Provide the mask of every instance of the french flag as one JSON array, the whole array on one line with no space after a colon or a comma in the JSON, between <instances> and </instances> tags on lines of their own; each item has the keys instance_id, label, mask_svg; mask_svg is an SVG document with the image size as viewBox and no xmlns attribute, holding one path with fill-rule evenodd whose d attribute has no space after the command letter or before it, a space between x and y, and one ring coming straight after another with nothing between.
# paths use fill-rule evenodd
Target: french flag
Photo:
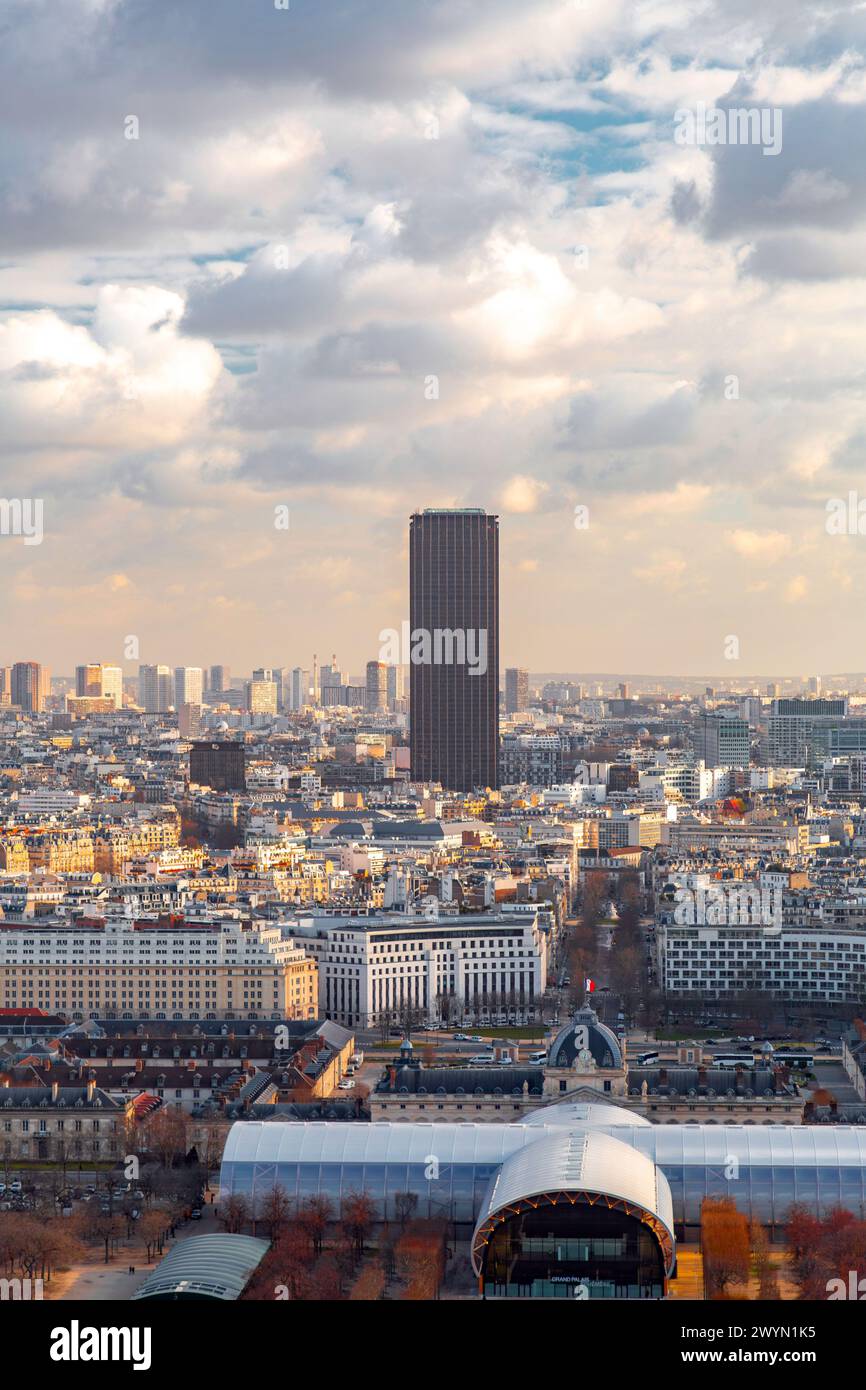
<instances>
[{"instance_id":1,"label":"french flag","mask_svg":"<svg viewBox=\"0 0 866 1390\"><path fill-rule=\"evenodd\" d=\"M591 994L595 989L595 981L588 977L585 977L584 982L584 990L586 994Z\"/></svg>"}]
</instances>

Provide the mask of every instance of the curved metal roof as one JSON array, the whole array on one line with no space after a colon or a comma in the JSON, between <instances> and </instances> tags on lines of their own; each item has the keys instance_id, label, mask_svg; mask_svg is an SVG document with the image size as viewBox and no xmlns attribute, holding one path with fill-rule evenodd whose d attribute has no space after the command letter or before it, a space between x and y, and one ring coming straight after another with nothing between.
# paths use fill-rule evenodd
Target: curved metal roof
<instances>
[{"instance_id":1,"label":"curved metal roof","mask_svg":"<svg viewBox=\"0 0 866 1390\"><path fill-rule=\"evenodd\" d=\"M476 1274L481 1272L484 1250L496 1226L524 1207L537 1207L539 1198L555 1206L562 1202L604 1204L628 1212L650 1227L661 1245L668 1274L672 1272L675 1248L673 1206L668 1181L649 1158L612 1136L594 1130L549 1130L537 1141L509 1156L489 1184L473 1235L472 1258Z\"/></svg>"},{"instance_id":2,"label":"curved metal roof","mask_svg":"<svg viewBox=\"0 0 866 1390\"><path fill-rule=\"evenodd\" d=\"M570 1125L575 1127L590 1128L620 1126L650 1126L651 1122L642 1114L616 1105L602 1102L580 1102L564 1101L540 1107L514 1122L524 1126L549 1126Z\"/></svg>"},{"instance_id":3,"label":"curved metal roof","mask_svg":"<svg viewBox=\"0 0 866 1390\"><path fill-rule=\"evenodd\" d=\"M249 1236L234 1234L207 1234L188 1238L179 1242L152 1272L144 1283L132 1296L132 1300L181 1298L185 1297L228 1301L237 1299L269 1248L269 1241Z\"/></svg>"},{"instance_id":4,"label":"curved metal roof","mask_svg":"<svg viewBox=\"0 0 866 1390\"><path fill-rule=\"evenodd\" d=\"M564 1112L588 1110L587 1116L574 1119L573 1127L613 1136L664 1166L721 1165L732 1155L748 1166L866 1166L866 1130L851 1126L825 1126L644 1124L641 1117L605 1104L565 1105L539 1108L521 1121L505 1124L390 1122L360 1123L316 1121L286 1122L237 1121L230 1129L223 1155L224 1173L233 1165L289 1163L425 1163L433 1145L440 1161L448 1163L499 1163L526 1145L536 1145L548 1133L561 1134L572 1122Z\"/></svg>"},{"instance_id":5,"label":"curved metal roof","mask_svg":"<svg viewBox=\"0 0 866 1390\"><path fill-rule=\"evenodd\" d=\"M223 1175L235 1165L266 1165L284 1163L427 1163L433 1145L441 1163L499 1163L517 1148L536 1141L539 1131L518 1125L492 1124L379 1122L362 1124L314 1121L297 1123L238 1121L230 1129L223 1155Z\"/></svg>"},{"instance_id":6,"label":"curved metal roof","mask_svg":"<svg viewBox=\"0 0 866 1390\"><path fill-rule=\"evenodd\" d=\"M641 1128L621 1126L606 1128L606 1132L633 1146L662 1166L723 1166L733 1156L745 1166L824 1167L866 1167L866 1132L859 1127L836 1125L789 1126L775 1125L719 1125L663 1124Z\"/></svg>"}]
</instances>

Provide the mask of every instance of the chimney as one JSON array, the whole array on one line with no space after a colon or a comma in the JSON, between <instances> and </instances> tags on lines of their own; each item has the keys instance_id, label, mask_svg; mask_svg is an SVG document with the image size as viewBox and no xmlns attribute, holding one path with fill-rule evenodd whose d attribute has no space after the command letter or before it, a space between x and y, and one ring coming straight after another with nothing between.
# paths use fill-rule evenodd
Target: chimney
<instances>
[{"instance_id":1,"label":"chimney","mask_svg":"<svg viewBox=\"0 0 866 1390\"><path fill-rule=\"evenodd\" d=\"M135 1071L138 1073L142 1072L144 1068L144 1064L143 1059L140 1057L135 1060Z\"/></svg>"},{"instance_id":2,"label":"chimney","mask_svg":"<svg viewBox=\"0 0 866 1390\"><path fill-rule=\"evenodd\" d=\"M52 1102L57 1103L59 1096L59 1081L55 1081L51 1083L51 1096Z\"/></svg>"},{"instance_id":3,"label":"chimney","mask_svg":"<svg viewBox=\"0 0 866 1390\"><path fill-rule=\"evenodd\" d=\"M87 1082L86 1098L88 1102L92 1102L95 1093L96 1083L94 1079L89 1079Z\"/></svg>"}]
</instances>

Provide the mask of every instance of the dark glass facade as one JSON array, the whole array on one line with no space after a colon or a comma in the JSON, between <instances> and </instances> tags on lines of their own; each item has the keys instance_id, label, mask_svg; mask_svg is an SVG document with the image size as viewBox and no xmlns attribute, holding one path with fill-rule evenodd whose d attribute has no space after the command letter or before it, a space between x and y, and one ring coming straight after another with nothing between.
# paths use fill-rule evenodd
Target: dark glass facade
<instances>
[{"instance_id":1,"label":"dark glass facade","mask_svg":"<svg viewBox=\"0 0 866 1390\"><path fill-rule=\"evenodd\" d=\"M242 744L230 742L195 742L191 744L189 770L190 782L211 787L214 791L245 791L245 750Z\"/></svg>"},{"instance_id":2,"label":"dark glass facade","mask_svg":"<svg viewBox=\"0 0 866 1390\"><path fill-rule=\"evenodd\" d=\"M411 773L413 780L440 782L447 790L466 791L499 785L498 756L499 722L499 551L498 518L478 510L426 511L410 517L410 625L413 643L410 664L410 723Z\"/></svg>"},{"instance_id":3,"label":"dark glass facade","mask_svg":"<svg viewBox=\"0 0 866 1390\"><path fill-rule=\"evenodd\" d=\"M515 1215L498 1226L487 1248L482 1275L484 1297L525 1297L601 1299L628 1298L663 1298L665 1291L664 1261L661 1249L652 1231L639 1218L605 1206L563 1200L554 1205L544 1204Z\"/></svg>"}]
</instances>

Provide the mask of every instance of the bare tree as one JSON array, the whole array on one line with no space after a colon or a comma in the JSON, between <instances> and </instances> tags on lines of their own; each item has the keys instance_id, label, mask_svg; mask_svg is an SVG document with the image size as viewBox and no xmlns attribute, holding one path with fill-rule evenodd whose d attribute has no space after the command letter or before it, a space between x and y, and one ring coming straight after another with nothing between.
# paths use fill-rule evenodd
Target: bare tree
<instances>
[{"instance_id":1,"label":"bare tree","mask_svg":"<svg viewBox=\"0 0 866 1390\"><path fill-rule=\"evenodd\" d=\"M250 1207L247 1198L240 1193L232 1194L219 1206L217 1214L227 1233L237 1234L241 1232L248 1221L250 1216Z\"/></svg>"}]
</instances>

